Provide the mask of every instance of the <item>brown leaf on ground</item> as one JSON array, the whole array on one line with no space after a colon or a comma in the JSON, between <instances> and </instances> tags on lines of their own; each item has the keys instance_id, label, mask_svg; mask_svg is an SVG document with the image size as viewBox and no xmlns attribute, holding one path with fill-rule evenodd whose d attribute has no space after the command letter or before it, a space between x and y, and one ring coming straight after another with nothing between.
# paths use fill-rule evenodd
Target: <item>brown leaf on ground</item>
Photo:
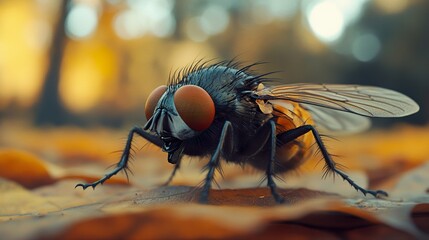
<instances>
[{"instance_id":1,"label":"brown leaf on ground","mask_svg":"<svg viewBox=\"0 0 429 240\"><path fill-rule=\"evenodd\" d=\"M284 181L277 181L280 194L287 200L284 205L276 204L268 188L258 186L264 173L256 173L247 167L243 168L230 166L222 162L225 177L215 176L221 189L211 189L208 205L197 204L201 188L197 187L205 175L200 172L206 160L184 159L182 166L171 186L159 187L168 177L173 167L165 159L166 155L153 148L145 148L136 155L130 166L134 173L130 178L132 185L122 175L116 176L94 190L73 187L81 181L92 182L103 176L106 171L107 163L113 163L119 159L102 159L118 141L118 131L99 130L93 131L76 131L64 129L36 130L21 128L16 136L24 136L27 132L33 139L44 139L43 134L48 134L50 141L45 139L45 144L22 140L19 149L9 148L0 151L0 211L0 236L7 239L60 239L99 238L114 239L169 238L276 238L285 236L304 239L424 239L429 232L427 223L429 214L428 173L429 165L424 163L425 153L415 153L414 151L427 151L418 146L413 146L406 130L416 134L416 138L426 143L423 135L429 133L428 129L404 128L387 133L369 133L370 137L360 136L351 140L356 147L345 147L340 155L346 155L340 163L348 167L347 174L361 186L376 185L390 193L389 198L377 199L357 192L338 177L323 179L320 169L312 169L317 162L310 160L300 173L283 176ZM402 155L390 155L388 149L379 150L400 144L394 140L385 141L396 134L402 137L402 142L413 151L403 150ZM68 135L75 134L72 138L62 141L64 131ZM79 145L79 138L86 139L83 145ZM146 142L136 142L137 146L144 146ZM17 145L19 138L8 145ZM99 150L104 144L106 149Z\"/></svg>"},{"instance_id":2,"label":"brown leaf on ground","mask_svg":"<svg viewBox=\"0 0 429 240\"><path fill-rule=\"evenodd\" d=\"M68 173L67 171L63 171L57 176L52 176L50 168L45 161L30 153L25 151L13 149L0 149L0 177L14 181L29 189L52 184L61 179L74 179L89 182L97 181L99 177L80 174ZM113 178L106 184L113 184L128 185L129 183L125 178Z\"/></svg>"},{"instance_id":3,"label":"brown leaf on ground","mask_svg":"<svg viewBox=\"0 0 429 240\"><path fill-rule=\"evenodd\" d=\"M37 215L41 213L45 213L62 210L54 203L50 202L46 199L25 189L17 184L0 178L0 190L1 194L0 201L0 219L4 220L14 216L19 216L28 214Z\"/></svg>"},{"instance_id":4,"label":"brown leaf on ground","mask_svg":"<svg viewBox=\"0 0 429 240\"><path fill-rule=\"evenodd\" d=\"M424 232L425 234L429 234L429 203L422 203L414 206L411 213L412 219L417 228Z\"/></svg>"},{"instance_id":5,"label":"brown leaf on ground","mask_svg":"<svg viewBox=\"0 0 429 240\"><path fill-rule=\"evenodd\" d=\"M346 205L337 198L319 198L325 194L317 193L311 193L307 190L282 190L281 193L293 199L299 199L304 195L319 196L318 198L304 198L292 204L272 206L273 199L262 204L254 201L257 196L261 194L261 189L233 190L227 190L230 192L234 191L236 196L240 195L249 196L248 198L239 198L236 203L230 199L229 203L235 205L202 205L186 203L186 199L192 200L196 192L188 188L167 187L162 190L157 189L147 194L139 194L136 199L127 202L122 196L121 201L114 200L100 209L109 213L108 215L80 221L63 230L56 234L41 236L56 239L76 239L83 238L100 239L135 239L148 238L152 239L187 238L246 238L259 235L286 236L292 235L300 236L304 239L316 236L324 236L330 239L338 239L344 236L364 236L360 230L364 228L366 233L371 233L374 239L387 236L399 236L411 238L420 235L418 231L402 228L385 221L376 215L384 213L381 209L369 211ZM212 191L213 195L222 194L225 190ZM105 232L106 225L112 226L110 230ZM383 202L379 202L377 206L383 206ZM167 202L172 204L166 205L161 202Z\"/></svg>"},{"instance_id":6,"label":"brown leaf on ground","mask_svg":"<svg viewBox=\"0 0 429 240\"><path fill-rule=\"evenodd\" d=\"M44 185L51 184L56 181L51 177L45 164L42 160L30 153L13 149L2 149L0 152L0 177L1 177L15 181L28 188L33 188L38 187Z\"/></svg>"}]
</instances>

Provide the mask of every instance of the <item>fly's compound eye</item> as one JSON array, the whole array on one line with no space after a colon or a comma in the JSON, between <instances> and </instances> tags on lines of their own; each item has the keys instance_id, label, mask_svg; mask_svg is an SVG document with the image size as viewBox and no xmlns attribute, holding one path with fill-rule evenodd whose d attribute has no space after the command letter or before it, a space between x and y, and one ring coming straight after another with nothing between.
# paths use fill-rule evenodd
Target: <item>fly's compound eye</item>
<instances>
[{"instance_id":1,"label":"fly's compound eye","mask_svg":"<svg viewBox=\"0 0 429 240\"><path fill-rule=\"evenodd\" d=\"M147 98L145 106L145 115L147 120L149 120L152 116L155 110L155 108L162 95L166 92L167 88L167 86L165 85L161 85L152 91L148 98Z\"/></svg>"},{"instance_id":2,"label":"fly's compound eye","mask_svg":"<svg viewBox=\"0 0 429 240\"><path fill-rule=\"evenodd\" d=\"M214 103L210 95L202 88L198 86L194 85L186 85L181 87L175 92L174 97L174 103L177 111L184 122L192 129L196 131L202 131L206 129L210 126L214 119L215 113L215 108Z\"/></svg>"}]
</instances>

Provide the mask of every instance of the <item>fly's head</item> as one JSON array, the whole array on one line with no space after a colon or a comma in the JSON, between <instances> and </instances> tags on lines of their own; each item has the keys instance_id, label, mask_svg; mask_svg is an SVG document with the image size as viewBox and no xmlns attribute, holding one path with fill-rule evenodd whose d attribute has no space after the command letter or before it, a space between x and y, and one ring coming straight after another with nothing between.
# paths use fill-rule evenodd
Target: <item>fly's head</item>
<instances>
[{"instance_id":1,"label":"fly's head","mask_svg":"<svg viewBox=\"0 0 429 240\"><path fill-rule=\"evenodd\" d=\"M184 85L177 88L168 87L164 85L155 89L148 97L145 107L145 114L148 121L144 127L144 129L152 132L159 136L163 143L162 150L168 153L168 161L173 164L176 164L183 154L184 146L183 142L189 139L196 137L211 126L215 115L215 106L213 101L209 94L201 87L194 85Z\"/></svg>"}]
</instances>

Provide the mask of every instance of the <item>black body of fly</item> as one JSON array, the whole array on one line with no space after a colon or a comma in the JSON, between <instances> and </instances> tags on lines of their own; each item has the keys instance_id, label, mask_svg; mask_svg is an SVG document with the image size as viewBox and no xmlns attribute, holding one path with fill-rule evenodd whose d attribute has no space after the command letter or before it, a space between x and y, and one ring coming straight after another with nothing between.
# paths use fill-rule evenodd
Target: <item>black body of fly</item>
<instances>
[{"instance_id":1,"label":"black body of fly","mask_svg":"<svg viewBox=\"0 0 429 240\"><path fill-rule=\"evenodd\" d=\"M356 189L364 194L379 195L388 195L383 191L366 190L355 183L343 172L337 169L335 164L325 147L318 131L312 124L306 124L306 119L301 119L303 124L295 124L293 128L278 119L285 119L286 123L292 122L294 112L300 109L314 114L318 110L326 108L329 114L331 110L362 115L351 119L364 120L363 116L373 116L386 117L407 115L418 110L411 99L401 95L401 103L406 103L399 110L392 107L385 112L379 108L396 104L390 97L384 97L381 104L376 98L386 94L382 90L395 94L399 93L379 88L342 85L337 90L336 85L280 85L269 86L272 82L264 77L268 74L258 75L251 74L249 70L253 65L240 68L234 62L222 62L210 66L196 64L173 78L154 104L153 111L149 113L150 118L144 127L135 127L130 130L122 156L115 169L94 183L76 185L84 188L97 186L127 167L134 133L158 146L168 153L168 161L176 165L170 180L179 167L183 155L209 157L206 176L200 198L200 202L207 202L215 171L221 160L239 164L248 164L265 172L268 187L277 202L283 202L283 197L278 193L274 179L275 174L287 172L299 166L303 160L298 158L284 157L276 152L297 142L307 133L311 133L312 140L317 144L325 161L326 170L339 175ZM181 109L178 91L187 85L200 87L208 94L214 105L214 116L205 127L192 127L185 115L194 110L187 107L193 103L185 102L185 111ZM351 98L346 101L338 100L338 96L328 96L325 92L338 94L342 97ZM345 86L352 88L364 95L354 96ZM372 102L375 98L375 103L369 107L367 103L363 103L362 96ZM337 119L349 115L339 114ZM380 92L372 94L374 89ZM337 120L347 122L351 120ZM318 114L318 118L324 115Z\"/></svg>"}]
</instances>

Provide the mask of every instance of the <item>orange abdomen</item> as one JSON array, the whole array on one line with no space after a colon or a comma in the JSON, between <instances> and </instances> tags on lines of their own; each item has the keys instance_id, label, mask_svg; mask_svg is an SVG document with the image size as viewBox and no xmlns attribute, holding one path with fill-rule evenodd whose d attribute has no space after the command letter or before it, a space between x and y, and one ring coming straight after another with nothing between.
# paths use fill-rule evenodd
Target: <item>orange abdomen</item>
<instances>
[{"instance_id":1,"label":"orange abdomen","mask_svg":"<svg viewBox=\"0 0 429 240\"><path fill-rule=\"evenodd\" d=\"M278 144L276 151L277 168L275 171L279 173L295 169L303 163L313 152L312 146L315 141L313 136L311 133L307 133L286 144ZM283 100L278 101L273 101L273 111L272 113L275 118L277 129L276 135L278 135L282 133L296 128L300 126L308 124L312 125L314 123L309 112L296 103Z\"/></svg>"}]
</instances>

